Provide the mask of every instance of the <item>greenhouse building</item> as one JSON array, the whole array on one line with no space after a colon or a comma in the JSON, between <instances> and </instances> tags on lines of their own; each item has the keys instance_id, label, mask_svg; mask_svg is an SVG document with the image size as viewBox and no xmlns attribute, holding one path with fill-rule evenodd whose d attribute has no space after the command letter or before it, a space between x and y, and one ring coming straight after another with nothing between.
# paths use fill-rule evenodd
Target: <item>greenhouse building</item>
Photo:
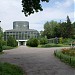
<instances>
[{"instance_id":1,"label":"greenhouse building","mask_svg":"<svg viewBox=\"0 0 75 75\"><path fill-rule=\"evenodd\" d=\"M13 22L13 29L9 30L6 30L4 33L4 40L7 40L9 36L13 36L17 41L18 42L18 46L22 45L26 45L26 41L31 38L33 37L38 38L39 34L39 32L38 31L33 29L29 29L29 22L27 21L17 21Z\"/></svg>"}]
</instances>

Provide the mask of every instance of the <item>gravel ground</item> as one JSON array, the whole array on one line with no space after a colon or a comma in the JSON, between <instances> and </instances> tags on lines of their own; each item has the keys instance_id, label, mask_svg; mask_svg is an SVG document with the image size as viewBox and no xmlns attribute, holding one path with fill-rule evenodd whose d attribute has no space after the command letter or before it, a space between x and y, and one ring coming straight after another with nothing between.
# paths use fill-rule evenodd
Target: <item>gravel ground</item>
<instances>
[{"instance_id":1,"label":"gravel ground","mask_svg":"<svg viewBox=\"0 0 75 75\"><path fill-rule=\"evenodd\" d=\"M27 72L27 75L75 75L75 69L73 68L72 68L59 60L60 59L55 58L53 54L54 50L59 49L61 48L30 48L23 46L21 46L15 49L9 50L4 51L5 53L1 55L0 56L0 62L7 62L18 65L19 66L23 68L23 70Z\"/></svg>"}]
</instances>

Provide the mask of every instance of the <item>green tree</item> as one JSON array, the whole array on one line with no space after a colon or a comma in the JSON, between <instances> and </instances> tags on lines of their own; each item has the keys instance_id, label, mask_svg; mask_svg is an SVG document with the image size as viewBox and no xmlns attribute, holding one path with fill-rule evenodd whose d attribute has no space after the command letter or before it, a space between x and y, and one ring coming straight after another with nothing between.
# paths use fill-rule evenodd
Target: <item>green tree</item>
<instances>
[{"instance_id":1,"label":"green tree","mask_svg":"<svg viewBox=\"0 0 75 75\"><path fill-rule=\"evenodd\" d=\"M3 31L1 27L0 28L0 41L2 39L3 35Z\"/></svg>"},{"instance_id":2,"label":"green tree","mask_svg":"<svg viewBox=\"0 0 75 75\"><path fill-rule=\"evenodd\" d=\"M74 28L75 28L75 22L72 23Z\"/></svg>"},{"instance_id":3,"label":"green tree","mask_svg":"<svg viewBox=\"0 0 75 75\"><path fill-rule=\"evenodd\" d=\"M44 34L44 31L41 30L40 33L39 37L41 38L46 36Z\"/></svg>"},{"instance_id":4,"label":"green tree","mask_svg":"<svg viewBox=\"0 0 75 75\"><path fill-rule=\"evenodd\" d=\"M17 46L17 42L14 37L10 36L9 36L7 40L7 45L12 47L16 47Z\"/></svg>"},{"instance_id":5,"label":"green tree","mask_svg":"<svg viewBox=\"0 0 75 75\"><path fill-rule=\"evenodd\" d=\"M48 43L48 42L47 38L40 38L40 44L43 44L41 45L46 44Z\"/></svg>"},{"instance_id":6,"label":"green tree","mask_svg":"<svg viewBox=\"0 0 75 75\"><path fill-rule=\"evenodd\" d=\"M3 38L2 40L3 35L3 31L1 27L0 28L0 52L4 51L2 49L2 44Z\"/></svg>"},{"instance_id":7,"label":"green tree","mask_svg":"<svg viewBox=\"0 0 75 75\"><path fill-rule=\"evenodd\" d=\"M73 22L72 25L74 29L74 36L75 34L75 22Z\"/></svg>"},{"instance_id":8,"label":"green tree","mask_svg":"<svg viewBox=\"0 0 75 75\"><path fill-rule=\"evenodd\" d=\"M55 26L54 29L54 37L61 37L61 28L60 24L59 24Z\"/></svg>"},{"instance_id":9,"label":"green tree","mask_svg":"<svg viewBox=\"0 0 75 75\"><path fill-rule=\"evenodd\" d=\"M74 34L74 28L72 24L71 23L69 16L67 16L67 22L65 22L61 23L61 28L62 32L61 30L62 34L61 32L62 36L62 37L67 38L72 38L72 37Z\"/></svg>"},{"instance_id":10,"label":"green tree","mask_svg":"<svg viewBox=\"0 0 75 75\"><path fill-rule=\"evenodd\" d=\"M49 2L49 0L22 0L22 6L23 8L22 12L24 12L25 16L27 16L35 12L39 12L39 10L42 11L43 10L41 4L41 2Z\"/></svg>"},{"instance_id":11,"label":"green tree","mask_svg":"<svg viewBox=\"0 0 75 75\"><path fill-rule=\"evenodd\" d=\"M44 35L46 35L48 39L51 38L55 37L54 32L54 28L58 25L59 25L57 22L52 20L51 22L46 22L44 25Z\"/></svg>"},{"instance_id":12,"label":"green tree","mask_svg":"<svg viewBox=\"0 0 75 75\"><path fill-rule=\"evenodd\" d=\"M69 37L69 38L73 36L74 32L73 25L71 23L69 16L67 16L67 25L66 23L67 27L67 37Z\"/></svg>"}]
</instances>

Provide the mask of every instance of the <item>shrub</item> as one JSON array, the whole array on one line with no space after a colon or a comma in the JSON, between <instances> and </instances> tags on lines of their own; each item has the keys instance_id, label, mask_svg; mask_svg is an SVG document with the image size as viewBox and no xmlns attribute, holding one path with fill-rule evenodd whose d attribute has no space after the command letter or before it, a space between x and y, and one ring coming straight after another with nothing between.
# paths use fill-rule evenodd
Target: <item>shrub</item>
<instances>
[{"instance_id":1,"label":"shrub","mask_svg":"<svg viewBox=\"0 0 75 75\"><path fill-rule=\"evenodd\" d=\"M29 46L33 47L37 47L38 45L38 39L34 38L32 38L28 40L26 45Z\"/></svg>"},{"instance_id":2,"label":"shrub","mask_svg":"<svg viewBox=\"0 0 75 75\"><path fill-rule=\"evenodd\" d=\"M41 38L40 40L40 44L43 44L41 45L46 44L48 43L48 42L47 38Z\"/></svg>"},{"instance_id":3,"label":"shrub","mask_svg":"<svg viewBox=\"0 0 75 75\"><path fill-rule=\"evenodd\" d=\"M2 49L5 50L13 49L13 47L9 46L3 46Z\"/></svg>"},{"instance_id":4,"label":"shrub","mask_svg":"<svg viewBox=\"0 0 75 75\"><path fill-rule=\"evenodd\" d=\"M57 44L44 44L46 45L42 45L42 47L65 47L69 45Z\"/></svg>"}]
</instances>

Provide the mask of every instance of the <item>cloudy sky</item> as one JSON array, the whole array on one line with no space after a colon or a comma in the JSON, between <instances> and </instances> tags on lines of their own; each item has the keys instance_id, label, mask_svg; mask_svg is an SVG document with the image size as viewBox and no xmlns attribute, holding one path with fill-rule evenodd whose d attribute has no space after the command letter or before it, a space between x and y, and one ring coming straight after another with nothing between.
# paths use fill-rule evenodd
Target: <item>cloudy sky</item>
<instances>
[{"instance_id":1,"label":"cloudy sky","mask_svg":"<svg viewBox=\"0 0 75 75\"><path fill-rule=\"evenodd\" d=\"M29 21L30 25L30 29L37 29L38 31L43 30L44 23L47 21L55 20L56 21L60 22L61 19L62 22L66 20L66 18L67 14L70 18L73 23L75 21L74 17L75 17L74 15L75 11L74 12L75 8L74 10L75 5L74 7L75 0L50 0L50 2L48 3L42 3L43 11L41 12L36 13L31 15L27 17L24 16L24 13L20 12L22 11L21 0L0 0L0 16L1 24L0 24L4 31L10 29L14 28L13 27L13 21Z\"/></svg>"}]
</instances>

